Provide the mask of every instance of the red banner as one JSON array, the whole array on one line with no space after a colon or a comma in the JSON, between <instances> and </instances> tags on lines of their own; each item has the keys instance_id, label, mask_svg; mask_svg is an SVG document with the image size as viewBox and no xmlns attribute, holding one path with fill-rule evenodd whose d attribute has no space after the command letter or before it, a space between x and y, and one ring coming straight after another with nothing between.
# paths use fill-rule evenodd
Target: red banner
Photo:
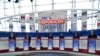
<instances>
[{"instance_id":1,"label":"red banner","mask_svg":"<svg viewBox=\"0 0 100 56\"><path fill-rule=\"evenodd\" d=\"M40 19L39 22L41 24L64 24L64 19Z\"/></svg>"}]
</instances>

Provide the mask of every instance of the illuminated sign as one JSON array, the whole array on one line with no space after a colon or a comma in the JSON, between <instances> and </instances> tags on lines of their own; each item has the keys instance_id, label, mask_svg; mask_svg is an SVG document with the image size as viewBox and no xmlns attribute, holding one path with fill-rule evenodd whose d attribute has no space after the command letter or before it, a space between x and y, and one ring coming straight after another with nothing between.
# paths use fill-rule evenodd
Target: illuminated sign
<instances>
[{"instance_id":1,"label":"illuminated sign","mask_svg":"<svg viewBox=\"0 0 100 56\"><path fill-rule=\"evenodd\" d=\"M56 28L60 29L64 26L57 24L48 24L50 25L45 25L44 24L43 29L52 29Z\"/></svg>"},{"instance_id":2,"label":"illuminated sign","mask_svg":"<svg viewBox=\"0 0 100 56\"><path fill-rule=\"evenodd\" d=\"M64 19L40 19L39 22L41 24L64 24Z\"/></svg>"}]
</instances>

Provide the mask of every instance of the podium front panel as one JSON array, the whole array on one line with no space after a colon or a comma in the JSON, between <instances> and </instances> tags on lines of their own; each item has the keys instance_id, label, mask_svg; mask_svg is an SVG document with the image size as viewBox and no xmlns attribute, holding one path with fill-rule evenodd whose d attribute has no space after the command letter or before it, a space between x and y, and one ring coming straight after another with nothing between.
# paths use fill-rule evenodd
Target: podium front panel
<instances>
[{"instance_id":1,"label":"podium front panel","mask_svg":"<svg viewBox=\"0 0 100 56\"><path fill-rule=\"evenodd\" d=\"M53 44L53 39L52 38L48 38L48 50L52 50Z\"/></svg>"},{"instance_id":2,"label":"podium front panel","mask_svg":"<svg viewBox=\"0 0 100 56\"><path fill-rule=\"evenodd\" d=\"M17 37L16 40L16 46L17 48L21 48L22 50L23 46L23 42L24 38L22 37Z\"/></svg>"},{"instance_id":3,"label":"podium front panel","mask_svg":"<svg viewBox=\"0 0 100 56\"><path fill-rule=\"evenodd\" d=\"M36 40L37 38L36 37L32 37L31 40L30 47L35 48L36 48Z\"/></svg>"},{"instance_id":4,"label":"podium front panel","mask_svg":"<svg viewBox=\"0 0 100 56\"><path fill-rule=\"evenodd\" d=\"M14 39L10 39L9 42L9 51L15 51L15 49L16 43Z\"/></svg>"},{"instance_id":5,"label":"podium front panel","mask_svg":"<svg viewBox=\"0 0 100 56\"><path fill-rule=\"evenodd\" d=\"M99 54L100 54L100 36L97 36L96 43L96 53Z\"/></svg>"},{"instance_id":6,"label":"podium front panel","mask_svg":"<svg viewBox=\"0 0 100 56\"><path fill-rule=\"evenodd\" d=\"M24 50L29 50L29 40L28 39L24 39L24 46L23 44Z\"/></svg>"},{"instance_id":7,"label":"podium front panel","mask_svg":"<svg viewBox=\"0 0 100 56\"><path fill-rule=\"evenodd\" d=\"M64 50L65 42L64 38L60 38L60 43L59 41L60 46L60 50Z\"/></svg>"},{"instance_id":8,"label":"podium front panel","mask_svg":"<svg viewBox=\"0 0 100 56\"><path fill-rule=\"evenodd\" d=\"M79 48L80 52L87 53L88 47L88 37L86 36L80 36L79 44Z\"/></svg>"},{"instance_id":9,"label":"podium front panel","mask_svg":"<svg viewBox=\"0 0 100 56\"><path fill-rule=\"evenodd\" d=\"M36 50L40 50L41 46L41 39L38 39L37 37L36 42Z\"/></svg>"},{"instance_id":10,"label":"podium front panel","mask_svg":"<svg viewBox=\"0 0 100 56\"><path fill-rule=\"evenodd\" d=\"M59 37L54 37L53 40L53 48L59 48Z\"/></svg>"},{"instance_id":11,"label":"podium front panel","mask_svg":"<svg viewBox=\"0 0 100 56\"><path fill-rule=\"evenodd\" d=\"M5 50L9 49L9 41L8 37L0 37L0 50Z\"/></svg>"},{"instance_id":12,"label":"podium front panel","mask_svg":"<svg viewBox=\"0 0 100 56\"><path fill-rule=\"evenodd\" d=\"M73 51L79 51L79 38L73 38Z\"/></svg>"},{"instance_id":13,"label":"podium front panel","mask_svg":"<svg viewBox=\"0 0 100 56\"><path fill-rule=\"evenodd\" d=\"M73 42L73 37L67 37L63 38L65 39L65 48L73 48L73 44L72 46Z\"/></svg>"},{"instance_id":14,"label":"podium front panel","mask_svg":"<svg viewBox=\"0 0 100 56\"><path fill-rule=\"evenodd\" d=\"M41 37L42 47L44 48L48 48L48 37Z\"/></svg>"},{"instance_id":15,"label":"podium front panel","mask_svg":"<svg viewBox=\"0 0 100 56\"><path fill-rule=\"evenodd\" d=\"M88 41L88 52L91 53L95 53L96 49L96 39L92 38L89 38Z\"/></svg>"}]
</instances>

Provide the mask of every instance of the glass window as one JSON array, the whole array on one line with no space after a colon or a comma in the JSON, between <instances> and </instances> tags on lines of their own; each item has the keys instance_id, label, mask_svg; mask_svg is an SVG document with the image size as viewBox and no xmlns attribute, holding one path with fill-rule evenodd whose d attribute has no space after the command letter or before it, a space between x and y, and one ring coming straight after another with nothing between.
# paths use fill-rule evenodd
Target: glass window
<instances>
[{"instance_id":1,"label":"glass window","mask_svg":"<svg viewBox=\"0 0 100 56\"><path fill-rule=\"evenodd\" d=\"M90 16L88 20L87 18L87 30L92 30L92 20Z\"/></svg>"},{"instance_id":2,"label":"glass window","mask_svg":"<svg viewBox=\"0 0 100 56\"><path fill-rule=\"evenodd\" d=\"M15 8L15 15L18 15L20 11L19 12L19 8Z\"/></svg>"},{"instance_id":3,"label":"glass window","mask_svg":"<svg viewBox=\"0 0 100 56\"><path fill-rule=\"evenodd\" d=\"M32 7L25 7L21 8L21 10L22 15L24 13L28 13L32 12Z\"/></svg>"},{"instance_id":4,"label":"glass window","mask_svg":"<svg viewBox=\"0 0 100 56\"><path fill-rule=\"evenodd\" d=\"M5 8L14 8L13 3L13 2L8 3L10 2L6 3L5 4Z\"/></svg>"},{"instance_id":5,"label":"glass window","mask_svg":"<svg viewBox=\"0 0 100 56\"><path fill-rule=\"evenodd\" d=\"M19 22L20 18L19 20L20 16L15 16L17 17L13 17L13 22L14 20L13 25L13 31L17 32L21 32L21 23ZM17 26L16 27L16 25L17 25Z\"/></svg>"},{"instance_id":6,"label":"glass window","mask_svg":"<svg viewBox=\"0 0 100 56\"><path fill-rule=\"evenodd\" d=\"M9 22L6 21L5 24L6 24L5 29L6 27L5 31L9 31Z\"/></svg>"},{"instance_id":7,"label":"glass window","mask_svg":"<svg viewBox=\"0 0 100 56\"><path fill-rule=\"evenodd\" d=\"M67 10L67 18L70 19L69 17L71 17L71 10Z\"/></svg>"},{"instance_id":8,"label":"glass window","mask_svg":"<svg viewBox=\"0 0 100 56\"><path fill-rule=\"evenodd\" d=\"M33 2L33 5L37 4L36 3L35 4L36 0L33 0L32 4Z\"/></svg>"},{"instance_id":9,"label":"glass window","mask_svg":"<svg viewBox=\"0 0 100 56\"><path fill-rule=\"evenodd\" d=\"M38 15L38 13L34 13L34 19L37 19Z\"/></svg>"},{"instance_id":10,"label":"glass window","mask_svg":"<svg viewBox=\"0 0 100 56\"><path fill-rule=\"evenodd\" d=\"M73 0L54 0L54 3L68 3L72 1Z\"/></svg>"},{"instance_id":11,"label":"glass window","mask_svg":"<svg viewBox=\"0 0 100 56\"><path fill-rule=\"evenodd\" d=\"M52 0L36 0L36 4L38 5L45 4L51 4L52 2Z\"/></svg>"},{"instance_id":12,"label":"glass window","mask_svg":"<svg viewBox=\"0 0 100 56\"><path fill-rule=\"evenodd\" d=\"M1 24L1 25L3 29L1 30L6 31L6 20L3 21L2 19Z\"/></svg>"},{"instance_id":13,"label":"glass window","mask_svg":"<svg viewBox=\"0 0 100 56\"><path fill-rule=\"evenodd\" d=\"M3 31L2 23L0 21L0 31Z\"/></svg>"},{"instance_id":14,"label":"glass window","mask_svg":"<svg viewBox=\"0 0 100 56\"><path fill-rule=\"evenodd\" d=\"M67 31L71 30L71 21L67 21Z\"/></svg>"},{"instance_id":15,"label":"glass window","mask_svg":"<svg viewBox=\"0 0 100 56\"><path fill-rule=\"evenodd\" d=\"M15 8L18 8L19 7L19 3L14 3Z\"/></svg>"},{"instance_id":16,"label":"glass window","mask_svg":"<svg viewBox=\"0 0 100 56\"><path fill-rule=\"evenodd\" d=\"M89 2L89 0L76 0L76 2Z\"/></svg>"},{"instance_id":17,"label":"glass window","mask_svg":"<svg viewBox=\"0 0 100 56\"><path fill-rule=\"evenodd\" d=\"M26 32L30 32L30 24L28 23L26 23Z\"/></svg>"},{"instance_id":18,"label":"glass window","mask_svg":"<svg viewBox=\"0 0 100 56\"><path fill-rule=\"evenodd\" d=\"M20 32L21 30L21 26L19 22L13 22L13 31L16 32ZM16 27L16 25L17 25L17 26Z\"/></svg>"},{"instance_id":19,"label":"glass window","mask_svg":"<svg viewBox=\"0 0 100 56\"><path fill-rule=\"evenodd\" d=\"M39 6L35 7L37 8L37 11L43 11L52 10L52 6L50 5L45 5L43 6Z\"/></svg>"},{"instance_id":20,"label":"glass window","mask_svg":"<svg viewBox=\"0 0 100 56\"><path fill-rule=\"evenodd\" d=\"M35 6L33 4L32 11L33 12L35 12Z\"/></svg>"},{"instance_id":21,"label":"glass window","mask_svg":"<svg viewBox=\"0 0 100 56\"><path fill-rule=\"evenodd\" d=\"M77 17L82 16L82 10L77 10Z\"/></svg>"},{"instance_id":22,"label":"glass window","mask_svg":"<svg viewBox=\"0 0 100 56\"><path fill-rule=\"evenodd\" d=\"M92 5L91 2L79 2L81 3L76 3L76 9L92 9Z\"/></svg>"},{"instance_id":23,"label":"glass window","mask_svg":"<svg viewBox=\"0 0 100 56\"><path fill-rule=\"evenodd\" d=\"M94 9L98 9L98 1L94 1Z\"/></svg>"},{"instance_id":24,"label":"glass window","mask_svg":"<svg viewBox=\"0 0 100 56\"><path fill-rule=\"evenodd\" d=\"M97 18L95 17L92 18L92 22L93 26L92 24L93 28L93 29L97 29Z\"/></svg>"},{"instance_id":25,"label":"glass window","mask_svg":"<svg viewBox=\"0 0 100 56\"><path fill-rule=\"evenodd\" d=\"M38 27L38 23L35 23L35 31L38 30L39 30Z\"/></svg>"},{"instance_id":26,"label":"glass window","mask_svg":"<svg viewBox=\"0 0 100 56\"><path fill-rule=\"evenodd\" d=\"M0 9L3 9L4 7L4 3L0 3Z\"/></svg>"},{"instance_id":27,"label":"glass window","mask_svg":"<svg viewBox=\"0 0 100 56\"><path fill-rule=\"evenodd\" d=\"M70 3L66 4L56 4L54 5L54 9L71 9L72 8L72 4Z\"/></svg>"},{"instance_id":28,"label":"glass window","mask_svg":"<svg viewBox=\"0 0 100 56\"><path fill-rule=\"evenodd\" d=\"M3 3L4 0L0 0L0 4Z\"/></svg>"},{"instance_id":29,"label":"glass window","mask_svg":"<svg viewBox=\"0 0 100 56\"><path fill-rule=\"evenodd\" d=\"M7 9L6 8L5 13L6 16L10 16L14 15L14 9Z\"/></svg>"},{"instance_id":30,"label":"glass window","mask_svg":"<svg viewBox=\"0 0 100 56\"><path fill-rule=\"evenodd\" d=\"M82 21L81 20L77 20L77 31L81 31L82 30L82 26L81 28L82 24Z\"/></svg>"},{"instance_id":31,"label":"glass window","mask_svg":"<svg viewBox=\"0 0 100 56\"><path fill-rule=\"evenodd\" d=\"M99 10L100 8L100 0L98 5L99 5L98 8L99 6Z\"/></svg>"},{"instance_id":32,"label":"glass window","mask_svg":"<svg viewBox=\"0 0 100 56\"><path fill-rule=\"evenodd\" d=\"M22 0L20 3L20 5L21 7L30 6L32 5L30 1L28 0Z\"/></svg>"},{"instance_id":33,"label":"glass window","mask_svg":"<svg viewBox=\"0 0 100 56\"><path fill-rule=\"evenodd\" d=\"M4 17L4 10L2 9L0 9L0 18Z\"/></svg>"}]
</instances>

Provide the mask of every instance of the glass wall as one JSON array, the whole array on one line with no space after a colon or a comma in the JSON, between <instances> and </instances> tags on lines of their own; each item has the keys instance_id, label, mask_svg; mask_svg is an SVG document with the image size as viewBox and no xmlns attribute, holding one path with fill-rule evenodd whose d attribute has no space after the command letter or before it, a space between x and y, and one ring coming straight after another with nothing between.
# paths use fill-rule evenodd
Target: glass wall
<instances>
[{"instance_id":1,"label":"glass wall","mask_svg":"<svg viewBox=\"0 0 100 56\"><path fill-rule=\"evenodd\" d=\"M77 19L76 17L77 21L77 26L76 26L78 31L79 31L83 30L81 28L83 27L79 27L79 25L82 26L82 20L80 20L83 18L81 14L83 13L80 11L85 10L87 11L87 30L96 29L97 29L97 19L96 14L98 9L99 11L100 7L100 0L32 0L32 2L29 0L19 0L17 1L19 2L15 2L18 0L11 0L12 1L4 0L0 0L0 20L1 18L0 23L0 31L10 31L9 28L9 23L8 19L12 16L15 17L15 15L19 15L19 21L16 21L16 19L13 23L13 31L18 32L22 31L21 30L20 16L23 14L31 13L35 14L33 15L34 21L35 30L38 30L38 25L39 27L38 22L38 12L45 11L60 10L64 10L68 11L65 13L67 13L66 17L68 18L72 18L71 15L71 10L72 10L76 9L77 11ZM30 28L28 28L26 27L30 27L29 22L27 22L25 23L26 29L25 31L28 32L30 32ZM70 28L71 30L71 20L67 21L68 25L67 23L67 32ZM14 25L19 25L17 26ZM13 19L15 19L14 17ZM80 19L78 19L79 17Z\"/></svg>"}]
</instances>

